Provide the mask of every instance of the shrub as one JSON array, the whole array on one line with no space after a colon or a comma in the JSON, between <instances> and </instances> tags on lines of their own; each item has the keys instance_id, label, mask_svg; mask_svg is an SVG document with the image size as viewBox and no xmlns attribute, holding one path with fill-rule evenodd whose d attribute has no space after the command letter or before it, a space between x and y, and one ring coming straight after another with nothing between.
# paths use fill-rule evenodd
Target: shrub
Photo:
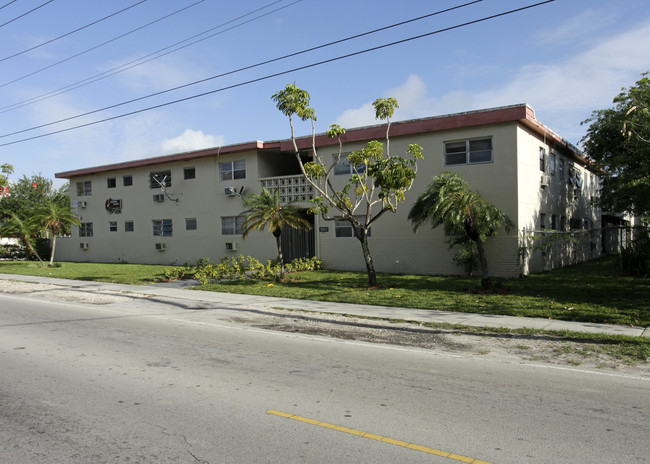
<instances>
[{"instance_id":1,"label":"shrub","mask_svg":"<svg viewBox=\"0 0 650 464\"><path fill-rule=\"evenodd\" d=\"M210 263L208 258L200 260L194 268L193 275L201 284L205 284L217 281L229 281L249 278L258 279L279 280L281 272L281 265L274 260L269 260L266 264L262 264L259 260L250 256L246 257L241 255L236 258L223 257L218 264ZM322 261L315 257L307 259L303 258L297 259L285 265L287 272L299 272L311 270L317 270L322 268ZM171 269L170 272L176 272Z\"/></svg>"}]
</instances>

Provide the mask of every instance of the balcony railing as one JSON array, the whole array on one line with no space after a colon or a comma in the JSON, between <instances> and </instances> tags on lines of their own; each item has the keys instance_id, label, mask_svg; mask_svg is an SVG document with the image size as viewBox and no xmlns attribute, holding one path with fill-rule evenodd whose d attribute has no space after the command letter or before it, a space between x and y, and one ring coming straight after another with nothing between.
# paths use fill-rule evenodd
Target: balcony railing
<instances>
[{"instance_id":1,"label":"balcony railing","mask_svg":"<svg viewBox=\"0 0 650 464\"><path fill-rule=\"evenodd\" d=\"M285 204L291 202L309 202L314 196L314 189L307 181L303 175L283 176L260 179L261 186L271 191L279 190L281 204Z\"/></svg>"}]
</instances>

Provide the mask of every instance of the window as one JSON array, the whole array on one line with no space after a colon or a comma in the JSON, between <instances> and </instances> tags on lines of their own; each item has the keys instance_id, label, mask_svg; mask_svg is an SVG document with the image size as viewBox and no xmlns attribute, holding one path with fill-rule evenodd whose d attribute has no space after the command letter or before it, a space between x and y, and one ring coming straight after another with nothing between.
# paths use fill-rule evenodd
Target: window
<instances>
[{"instance_id":1,"label":"window","mask_svg":"<svg viewBox=\"0 0 650 464\"><path fill-rule=\"evenodd\" d=\"M546 151L544 148L540 147L539 152L539 163L540 171L545 172L546 172Z\"/></svg>"},{"instance_id":2,"label":"window","mask_svg":"<svg viewBox=\"0 0 650 464\"><path fill-rule=\"evenodd\" d=\"M581 229L582 225L582 220L578 218L571 218L569 222L570 228L570 230L577 230Z\"/></svg>"},{"instance_id":3,"label":"window","mask_svg":"<svg viewBox=\"0 0 650 464\"><path fill-rule=\"evenodd\" d=\"M134 230L134 222L132 221L125 221L124 225L125 227L125 232L133 232Z\"/></svg>"},{"instance_id":4,"label":"window","mask_svg":"<svg viewBox=\"0 0 650 464\"><path fill-rule=\"evenodd\" d=\"M566 217L564 216L560 216L560 231L564 232L565 230L566 232Z\"/></svg>"},{"instance_id":5,"label":"window","mask_svg":"<svg viewBox=\"0 0 650 464\"><path fill-rule=\"evenodd\" d=\"M85 181L81 182L77 182L76 184L77 188L77 195L80 196L87 196L92 195L92 186L91 181Z\"/></svg>"},{"instance_id":6,"label":"window","mask_svg":"<svg viewBox=\"0 0 650 464\"><path fill-rule=\"evenodd\" d=\"M246 176L245 161L235 161L229 162L220 163L220 179L223 181L228 180L241 179L245 179Z\"/></svg>"},{"instance_id":7,"label":"window","mask_svg":"<svg viewBox=\"0 0 650 464\"><path fill-rule=\"evenodd\" d=\"M162 186L167 187L171 187L172 183L171 182L171 170L163 170L165 171L150 172L149 177L150 188L159 188Z\"/></svg>"},{"instance_id":8,"label":"window","mask_svg":"<svg viewBox=\"0 0 650 464\"><path fill-rule=\"evenodd\" d=\"M551 217L551 229L553 230L557 230L557 215L553 214Z\"/></svg>"},{"instance_id":9,"label":"window","mask_svg":"<svg viewBox=\"0 0 650 464\"><path fill-rule=\"evenodd\" d=\"M334 168L334 175L348 175L355 174L355 170L353 166L352 166L347 158L347 154L342 154L341 158ZM361 174L366 171L366 165L356 167L356 173ZM336 158L337 154L333 157Z\"/></svg>"},{"instance_id":10,"label":"window","mask_svg":"<svg viewBox=\"0 0 650 464\"><path fill-rule=\"evenodd\" d=\"M197 219L195 218L187 218L185 219L186 223L186 230L197 230Z\"/></svg>"},{"instance_id":11,"label":"window","mask_svg":"<svg viewBox=\"0 0 650 464\"><path fill-rule=\"evenodd\" d=\"M558 175L559 179L563 180L564 179L565 165L565 160L562 158L559 159L558 170Z\"/></svg>"},{"instance_id":12,"label":"window","mask_svg":"<svg viewBox=\"0 0 650 464\"><path fill-rule=\"evenodd\" d=\"M107 178L107 188L115 188L116 186L116 178Z\"/></svg>"},{"instance_id":13,"label":"window","mask_svg":"<svg viewBox=\"0 0 650 464\"><path fill-rule=\"evenodd\" d=\"M196 177L196 171L194 167L190 167L188 168L184 168L184 179L186 180L191 179L195 179Z\"/></svg>"},{"instance_id":14,"label":"window","mask_svg":"<svg viewBox=\"0 0 650 464\"><path fill-rule=\"evenodd\" d=\"M163 219L161 220L153 220L153 236L172 236L172 219Z\"/></svg>"},{"instance_id":15,"label":"window","mask_svg":"<svg viewBox=\"0 0 650 464\"><path fill-rule=\"evenodd\" d=\"M245 216L231 216L227 217L221 217L222 229L222 235L241 235L241 228L245 220Z\"/></svg>"},{"instance_id":16,"label":"window","mask_svg":"<svg viewBox=\"0 0 650 464\"><path fill-rule=\"evenodd\" d=\"M354 237L354 232L351 224L348 220L344 219L335 219L335 237ZM370 237L371 235L371 230L368 230L367 236Z\"/></svg>"},{"instance_id":17,"label":"window","mask_svg":"<svg viewBox=\"0 0 650 464\"><path fill-rule=\"evenodd\" d=\"M133 184L133 179L131 175L124 175L123 178L123 185L126 186L132 186Z\"/></svg>"},{"instance_id":18,"label":"window","mask_svg":"<svg viewBox=\"0 0 650 464\"><path fill-rule=\"evenodd\" d=\"M469 140L455 142L445 142L445 165L473 164L482 163L487 163L492 162L492 138L487 138L483 139Z\"/></svg>"},{"instance_id":19,"label":"window","mask_svg":"<svg viewBox=\"0 0 650 464\"><path fill-rule=\"evenodd\" d=\"M544 213L540 213L540 229L545 230L546 228L546 214Z\"/></svg>"},{"instance_id":20,"label":"window","mask_svg":"<svg viewBox=\"0 0 650 464\"><path fill-rule=\"evenodd\" d=\"M551 153L550 156L550 166L549 164L550 175L555 175L556 169L556 155L555 153Z\"/></svg>"},{"instance_id":21,"label":"window","mask_svg":"<svg viewBox=\"0 0 650 464\"><path fill-rule=\"evenodd\" d=\"M118 228L117 223L116 221L110 221L109 224L109 231L112 232L117 232Z\"/></svg>"},{"instance_id":22,"label":"window","mask_svg":"<svg viewBox=\"0 0 650 464\"><path fill-rule=\"evenodd\" d=\"M93 235L93 223L89 222L90 223L81 223L79 226L79 236L82 237L92 237Z\"/></svg>"}]
</instances>

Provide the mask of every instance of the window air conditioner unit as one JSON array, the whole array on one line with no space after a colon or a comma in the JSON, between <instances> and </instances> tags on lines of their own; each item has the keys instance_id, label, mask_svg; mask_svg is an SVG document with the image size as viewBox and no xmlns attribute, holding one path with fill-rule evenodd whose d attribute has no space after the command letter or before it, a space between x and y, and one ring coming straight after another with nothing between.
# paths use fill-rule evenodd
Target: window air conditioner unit
<instances>
[{"instance_id":1,"label":"window air conditioner unit","mask_svg":"<svg viewBox=\"0 0 650 464\"><path fill-rule=\"evenodd\" d=\"M238 249L237 244L236 242L226 242L226 249L229 251L235 251Z\"/></svg>"},{"instance_id":2,"label":"window air conditioner unit","mask_svg":"<svg viewBox=\"0 0 650 464\"><path fill-rule=\"evenodd\" d=\"M77 203L78 207L85 208L87 207L87 202L85 201L78 201Z\"/></svg>"},{"instance_id":3,"label":"window air conditioner unit","mask_svg":"<svg viewBox=\"0 0 650 464\"><path fill-rule=\"evenodd\" d=\"M155 245L155 249L161 251L165 250L166 248L166 243L156 243Z\"/></svg>"},{"instance_id":4,"label":"window air conditioner unit","mask_svg":"<svg viewBox=\"0 0 650 464\"><path fill-rule=\"evenodd\" d=\"M153 197L153 201L156 202L163 202L164 200L164 194L154 194Z\"/></svg>"},{"instance_id":5,"label":"window air conditioner unit","mask_svg":"<svg viewBox=\"0 0 650 464\"><path fill-rule=\"evenodd\" d=\"M89 248L89 244L87 243L82 242L81 244L80 242L80 248L83 250L88 250Z\"/></svg>"},{"instance_id":6,"label":"window air conditioner unit","mask_svg":"<svg viewBox=\"0 0 650 464\"><path fill-rule=\"evenodd\" d=\"M548 175L542 175L541 178L541 187L547 187L550 183L550 176Z\"/></svg>"},{"instance_id":7,"label":"window air conditioner unit","mask_svg":"<svg viewBox=\"0 0 650 464\"><path fill-rule=\"evenodd\" d=\"M235 196L237 195L237 191L235 187L226 187L225 190L225 196Z\"/></svg>"}]
</instances>

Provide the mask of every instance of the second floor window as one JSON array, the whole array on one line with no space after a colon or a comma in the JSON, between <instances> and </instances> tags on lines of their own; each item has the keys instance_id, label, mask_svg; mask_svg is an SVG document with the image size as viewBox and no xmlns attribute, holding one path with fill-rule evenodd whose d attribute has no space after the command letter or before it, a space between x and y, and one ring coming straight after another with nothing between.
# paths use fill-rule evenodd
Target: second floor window
<instances>
[{"instance_id":1,"label":"second floor window","mask_svg":"<svg viewBox=\"0 0 650 464\"><path fill-rule=\"evenodd\" d=\"M76 184L77 188L77 195L80 196L87 196L92 195L92 185L91 181L85 181L81 182L77 182Z\"/></svg>"},{"instance_id":2,"label":"second floor window","mask_svg":"<svg viewBox=\"0 0 650 464\"><path fill-rule=\"evenodd\" d=\"M484 163L489 163L493 161L492 138L478 139L444 143L445 155L445 165L475 164Z\"/></svg>"},{"instance_id":3,"label":"second floor window","mask_svg":"<svg viewBox=\"0 0 650 464\"><path fill-rule=\"evenodd\" d=\"M246 178L246 174L245 161L240 161L225 162L219 163L220 169L220 180L225 181L229 180L244 179Z\"/></svg>"},{"instance_id":4,"label":"second floor window","mask_svg":"<svg viewBox=\"0 0 650 464\"><path fill-rule=\"evenodd\" d=\"M349 175L357 173L362 175L366 170L366 165L358 166L356 168L356 173L354 167L352 166L347 158L347 155L344 154L339 161L334 168L334 175ZM336 154L334 158L336 160Z\"/></svg>"},{"instance_id":5,"label":"second floor window","mask_svg":"<svg viewBox=\"0 0 650 464\"><path fill-rule=\"evenodd\" d=\"M163 170L165 171L150 172L149 176L150 188L160 188L162 184L162 186L167 187L171 187L172 183L171 178L171 170Z\"/></svg>"},{"instance_id":6,"label":"second floor window","mask_svg":"<svg viewBox=\"0 0 650 464\"><path fill-rule=\"evenodd\" d=\"M242 216L230 216L226 217L221 217L222 229L222 235L241 235L241 228L246 219Z\"/></svg>"}]
</instances>

